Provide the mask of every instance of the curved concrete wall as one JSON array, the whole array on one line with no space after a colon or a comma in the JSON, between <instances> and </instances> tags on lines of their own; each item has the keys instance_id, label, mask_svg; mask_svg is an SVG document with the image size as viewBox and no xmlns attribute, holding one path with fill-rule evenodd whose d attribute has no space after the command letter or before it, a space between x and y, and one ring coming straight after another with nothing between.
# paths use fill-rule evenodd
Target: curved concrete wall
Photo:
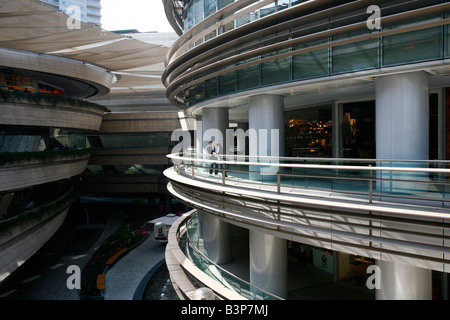
<instances>
[{"instance_id":1,"label":"curved concrete wall","mask_svg":"<svg viewBox=\"0 0 450 320\"><path fill-rule=\"evenodd\" d=\"M75 85L83 87L80 93L85 92L92 92L85 97L97 95L103 95L109 93L111 87L114 79L114 75L104 69L94 65L86 64L81 62L55 56L15 50L0 48L0 66L8 67L41 73L44 75L50 74L68 80L70 85L70 81Z\"/></svg>"},{"instance_id":2,"label":"curved concrete wall","mask_svg":"<svg viewBox=\"0 0 450 320\"><path fill-rule=\"evenodd\" d=\"M103 111L99 110L79 108L71 106L60 106L54 107L50 105L40 104L38 105L31 103L0 102L2 110L2 116L0 120L0 124L4 125L25 126L31 126L52 127L72 129L79 129L93 131L98 131L101 125L103 115Z\"/></svg>"},{"instance_id":3,"label":"curved concrete wall","mask_svg":"<svg viewBox=\"0 0 450 320\"><path fill-rule=\"evenodd\" d=\"M4 236L0 238L0 282L5 279L43 246L53 235L63 223L70 207L70 202L69 205L59 212L47 220L38 222L32 227L28 229L19 230L19 234L14 237L9 236L9 237Z\"/></svg>"},{"instance_id":4,"label":"curved concrete wall","mask_svg":"<svg viewBox=\"0 0 450 320\"><path fill-rule=\"evenodd\" d=\"M58 159L46 162L37 160L24 161L9 165L0 166L0 191L13 190L26 187L50 182L68 178L82 173L86 167L89 159L89 155L76 158L72 157L62 157Z\"/></svg>"},{"instance_id":5,"label":"curved concrete wall","mask_svg":"<svg viewBox=\"0 0 450 320\"><path fill-rule=\"evenodd\" d=\"M219 218L244 228L269 234L276 237L342 252L365 256L384 261L394 261L447 273L450 269L450 248L447 238L449 225L447 208L413 204L392 204L368 205L365 199L360 200L356 197L317 192L313 194L308 190L303 193L286 188L277 193L276 186L256 187L252 188L244 182L221 185L214 182L204 181L177 174L171 167L164 172L170 182L168 188L172 195L191 207L213 214Z\"/></svg>"}]
</instances>

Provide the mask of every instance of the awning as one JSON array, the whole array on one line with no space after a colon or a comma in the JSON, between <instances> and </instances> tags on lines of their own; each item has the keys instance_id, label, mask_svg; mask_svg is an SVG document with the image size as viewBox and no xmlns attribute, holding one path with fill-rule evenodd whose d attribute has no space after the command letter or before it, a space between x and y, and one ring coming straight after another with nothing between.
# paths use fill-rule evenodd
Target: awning
<instances>
[{"instance_id":1,"label":"awning","mask_svg":"<svg viewBox=\"0 0 450 320\"><path fill-rule=\"evenodd\" d=\"M113 89L129 88L138 87L143 88L163 85L159 77L163 70L165 56L169 48L161 45L143 42L133 38L105 30L92 24L78 21L75 26L72 18L65 14L43 4L36 0L0 0L0 47L58 56L96 65L118 74L119 81L113 85Z\"/></svg>"}]
</instances>

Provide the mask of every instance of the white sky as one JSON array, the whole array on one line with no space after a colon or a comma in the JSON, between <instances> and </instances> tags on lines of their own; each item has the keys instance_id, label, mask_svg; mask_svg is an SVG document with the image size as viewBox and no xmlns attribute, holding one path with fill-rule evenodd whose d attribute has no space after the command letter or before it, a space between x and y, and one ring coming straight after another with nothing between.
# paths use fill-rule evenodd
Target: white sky
<instances>
[{"instance_id":1,"label":"white sky","mask_svg":"<svg viewBox=\"0 0 450 320\"><path fill-rule=\"evenodd\" d=\"M129 29L136 29L141 32L155 31L162 32L174 32L167 20L164 11L162 0L101 0L102 10L101 9L102 19L102 28L109 31Z\"/></svg>"}]
</instances>

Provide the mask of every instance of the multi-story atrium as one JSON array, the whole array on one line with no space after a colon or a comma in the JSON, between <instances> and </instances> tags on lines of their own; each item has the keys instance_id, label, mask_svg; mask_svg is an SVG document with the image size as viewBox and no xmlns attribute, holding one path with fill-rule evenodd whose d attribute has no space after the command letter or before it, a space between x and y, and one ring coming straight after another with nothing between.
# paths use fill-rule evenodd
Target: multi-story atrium
<instances>
[{"instance_id":1,"label":"multi-story atrium","mask_svg":"<svg viewBox=\"0 0 450 320\"><path fill-rule=\"evenodd\" d=\"M308 289L316 279L325 277L325 282L346 283L354 287L359 298L380 299L447 299L450 267L449 218L449 97L449 3L444 1L341 1L163 0L167 18L180 37L168 52L163 78L168 99L196 120L194 140L187 135L169 156L174 166L164 171L169 181L168 188L173 195L194 209L171 228L166 254L167 265L182 299L192 299L201 287L207 287L220 299L290 299L327 296L308 296ZM219 156L205 149L209 141L218 142L224 149ZM345 298L346 291L342 289L337 296Z\"/></svg>"},{"instance_id":2,"label":"multi-story atrium","mask_svg":"<svg viewBox=\"0 0 450 320\"><path fill-rule=\"evenodd\" d=\"M36 0L2 1L0 8L0 23L2 30L0 37L0 105L2 110L0 122L0 284L35 254L51 238L64 222L73 201L87 194L122 197L139 197L151 201L159 201L169 208L171 200L162 171L169 166L165 156L168 152L171 132L180 127L178 110L167 102L160 78L164 59L175 34L126 35L101 29L98 25L82 22ZM137 36L146 37L146 41L136 40Z\"/></svg>"}]
</instances>

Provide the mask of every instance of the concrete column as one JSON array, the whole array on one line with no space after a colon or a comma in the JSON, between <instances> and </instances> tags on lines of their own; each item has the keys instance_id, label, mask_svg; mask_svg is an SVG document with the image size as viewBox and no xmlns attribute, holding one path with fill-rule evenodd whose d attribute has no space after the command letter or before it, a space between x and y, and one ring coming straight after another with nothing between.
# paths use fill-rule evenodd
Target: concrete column
<instances>
[{"instance_id":1,"label":"concrete column","mask_svg":"<svg viewBox=\"0 0 450 320\"><path fill-rule=\"evenodd\" d=\"M222 264L227 263L231 261L231 227L229 223L223 221L211 214L203 212L203 232L204 246L206 254L214 263L218 264Z\"/></svg>"},{"instance_id":2,"label":"concrete column","mask_svg":"<svg viewBox=\"0 0 450 320\"><path fill-rule=\"evenodd\" d=\"M250 179L267 181L276 180L279 160L276 158L284 156L284 100L283 96L273 95L258 95L250 98L249 103L249 157L250 161L257 161L259 156L266 156L275 157L271 162L275 165L268 167L251 166L250 170L255 171L250 174ZM254 230L250 230L250 282L257 287L282 297L286 299L287 293L287 244L286 240ZM260 161L270 162L266 159Z\"/></svg>"},{"instance_id":3,"label":"concrete column","mask_svg":"<svg viewBox=\"0 0 450 320\"><path fill-rule=\"evenodd\" d=\"M429 156L429 75L423 71L409 73L397 74L376 78L376 159L417 160L426 160ZM377 265L380 267L381 279L380 289L376 290L376 298L380 300L385 299L393 300L398 299L431 299L431 270L424 269L391 261L377 261ZM382 192L398 191L405 192L414 192L414 183L396 182L385 182L376 186ZM388 176L383 175L378 177L407 180L409 175L411 180L428 179L428 175L397 173L393 173ZM386 164L392 166L417 166L417 164L399 163Z\"/></svg>"},{"instance_id":4,"label":"concrete column","mask_svg":"<svg viewBox=\"0 0 450 320\"><path fill-rule=\"evenodd\" d=\"M255 230L250 230L249 234L250 242L250 283L259 288L274 294L283 298L287 298L287 241Z\"/></svg>"},{"instance_id":5,"label":"concrete column","mask_svg":"<svg viewBox=\"0 0 450 320\"><path fill-rule=\"evenodd\" d=\"M199 227L204 239L204 246L206 254L212 261L218 264L227 263L231 261L231 229L229 224L219 219L213 215L203 212L199 218ZM228 108L204 108L202 114L202 149L206 146L209 140L213 140L213 143L218 142L224 147L226 146L226 130L229 124Z\"/></svg>"},{"instance_id":6,"label":"concrete column","mask_svg":"<svg viewBox=\"0 0 450 320\"><path fill-rule=\"evenodd\" d=\"M275 158L284 156L284 100L283 96L273 95L259 95L250 97L249 106L249 155L251 161L257 161L257 158L252 158L252 156L267 156L276 157L269 162L277 163L280 161ZM257 171L250 175L250 179L257 180L264 179L265 181L270 180L276 180L277 165L267 167L251 167L251 171ZM268 162L268 159L260 161Z\"/></svg>"},{"instance_id":7,"label":"concrete column","mask_svg":"<svg viewBox=\"0 0 450 320\"><path fill-rule=\"evenodd\" d=\"M427 160L429 156L429 77L427 73L423 71L383 76L376 79L376 159L413 160ZM378 182L377 189L383 193L394 192L414 192L414 188L420 188L424 186L406 182ZM428 180L428 174L392 172L388 173L378 174L379 178L407 180ZM385 166L409 166L418 167L417 163L393 163L384 163Z\"/></svg>"},{"instance_id":8,"label":"concrete column","mask_svg":"<svg viewBox=\"0 0 450 320\"><path fill-rule=\"evenodd\" d=\"M203 135L202 142L203 149L207 144L210 139L214 142L219 142L224 148L226 145L226 131L229 125L229 113L227 108L205 108L202 112L202 127Z\"/></svg>"},{"instance_id":9,"label":"concrete column","mask_svg":"<svg viewBox=\"0 0 450 320\"><path fill-rule=\"evenodd\" d=\"M427 73L423 71L400 74L378 77L376 81L376 155L378 159L398 159L421 160L428 159L429 115L429 77Z\"/></svg>"},{"instance_id":10,"label":"concrete column","mask_svg":"<svg viewBox=\"0 0 450 320\"><path fill-rule=\"evenodd\" d=\"M432 274L431 270L420 268L413 266L387 261L377 261L376 263L380 268L380 278L381 282L379 287L376 291L376 300L432 300Z\"/></svg>"}]
</instances>

